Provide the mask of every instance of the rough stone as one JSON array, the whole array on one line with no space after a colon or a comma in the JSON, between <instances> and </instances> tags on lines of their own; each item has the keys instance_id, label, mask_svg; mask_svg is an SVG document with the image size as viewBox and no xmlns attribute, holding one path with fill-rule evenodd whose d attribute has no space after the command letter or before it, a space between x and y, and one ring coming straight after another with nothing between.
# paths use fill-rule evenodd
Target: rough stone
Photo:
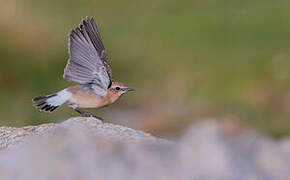
<instances>
[{"instance_id":1,"label":"rough stone","mask_svg":"<svg viewBox=\"0 0 290 180\"><path fill-rule=\"evenodd\" d=\"M244 129L238 133L229 131L224 126L213 121L205 121L194 125L182 136L171 141L158 138L146 133L125 127L102 122L93 118L84 118L76 117L58 124L46 124L38 126L30 126L21 128L1 127L0 134L0 180L29 180L33 179L44 180L67 180L124 179L128 180L163 179L173 180L178 179L182 180L201 179L225 180L262 179L290 179L290 139L276 141L251 130Z\"/></svg>"}]
</instances>

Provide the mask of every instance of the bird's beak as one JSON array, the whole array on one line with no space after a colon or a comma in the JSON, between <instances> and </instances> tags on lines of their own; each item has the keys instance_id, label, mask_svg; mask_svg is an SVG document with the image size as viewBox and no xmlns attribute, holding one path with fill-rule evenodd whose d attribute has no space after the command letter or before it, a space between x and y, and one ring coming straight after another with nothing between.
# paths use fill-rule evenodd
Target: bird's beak
<instances>
[{"instance_id":1,"label":"bird's beak","mask_svg":"<svg viewBox=\"0 0 290 180\"><path fill-rule=\"evenodd\" d=\"M135 90L131 88L127 88L126 87L125 92L133 91Z\"/></svg>"}]
</instances>

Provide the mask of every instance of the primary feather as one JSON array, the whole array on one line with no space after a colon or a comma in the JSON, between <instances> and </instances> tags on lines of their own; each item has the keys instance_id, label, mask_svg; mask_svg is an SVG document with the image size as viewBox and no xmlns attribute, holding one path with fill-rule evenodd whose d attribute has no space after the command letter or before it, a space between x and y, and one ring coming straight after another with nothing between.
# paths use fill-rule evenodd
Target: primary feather
<instances>
[{"instance_id":1,"label":"primary feather","mask_svg":"<svg viewBox=\"0 0 290 180\"><path fill-rule=\"evenodd\" d=\"M108 56L106 55L102 41L93 18L89 18L87 17L79 27L78 27L69 34L69 59L67 63L66 67L64 71L64 79L82 84L90 84L95 93L105 97L107 90L111 84L111 69L109 63Z\"/></svg>"},{"instance_id":2,"label":"primary feather","mask_svg":"<svg viewBox=\"0 0 290 180\"><path fill-rule=\"evenodd\" d=\"M99 34L97 26L93 18L90 18L86 17L83 21L83 25L87 33L88 33L89 37L98 53L103 63L110 78L111 80L112 78L112 72L111 67L109 62L109 58L105 50L100 34Z\"/></svg>"}]
</instances>

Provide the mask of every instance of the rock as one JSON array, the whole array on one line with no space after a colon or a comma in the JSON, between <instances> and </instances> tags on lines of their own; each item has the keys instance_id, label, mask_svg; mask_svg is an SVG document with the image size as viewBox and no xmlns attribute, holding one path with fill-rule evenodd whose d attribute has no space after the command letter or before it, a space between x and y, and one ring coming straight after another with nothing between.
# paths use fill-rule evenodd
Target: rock
<instances>
[{"instance_id":1,"label":"rock","mask_svg":"<svg viewBox=\"0 0 290 180\"><path fill-rule=\"evenodd\" d=\"M0 143L2 149L0 153L0 180L29 180L33 179L48 180L63 180L124 179L128 180L135 179L141 180L150 179L180 179L184 180L191 179L212 179L216 180L239 179L288 179L290 175L290 140L286 139L278 142L247 129L234 133L227 130L224 126L213 121L206 121L194 125L181 137L173 141L169 141L155 137L143 132L120 126L102 122L93 118L72 118L62 123L56 124L48 124L18 128L0 127Z\"/></svg>"},{"instance_id":2,"label":"rock","mask_svg":"<svg viewBox=\"0 0 290 180\"><path fill-rule=\"evenodd\" d=\"M7 148L18 144L24 141L29 138L36 136L50 136L57 133L64 131L72 130L76 132L80 131L89 135L98 136L112 140L127 141L155 141L162 140L152 136L149 134L142 131L133 130L133 129L121 126L108 123L103 123L99 120L94 118L89 118L75 117L77 118L72 118L59 124L55 124L53 123L36 126L28 126L20 128L10 127L0 127L0 149Z\"/></svg>"}]
</instances>

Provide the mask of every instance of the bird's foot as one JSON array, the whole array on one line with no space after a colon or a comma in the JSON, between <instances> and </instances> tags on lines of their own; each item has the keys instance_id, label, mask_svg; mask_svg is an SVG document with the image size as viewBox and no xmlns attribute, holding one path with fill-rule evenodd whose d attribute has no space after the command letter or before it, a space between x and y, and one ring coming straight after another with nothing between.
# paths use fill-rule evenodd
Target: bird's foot
<instances>
[{"instance_id":1,"label":"bird's foot","mask_svg":"<svg viewBox=\"0 0 290 180\"><path fill-rule=\"evenodd\" d=\"M94 117L95 118L103 121L103 118L96 116L94 114L87 112L83 112L81 115L84 117Z\"/></svg>"},{"instance_id":2,"label":"bird's foot","mask_svg":"<svg viewBox=\"0 0 290 180\"><path fill-rule=\"evenodd\" d=\"M74 110L82 115L82 117L93 117L98 119L102 121L103 121L103 118L96 116L94 114L87 112L84 111L79 109L80 108L74 108Z\"/></svg>"}]
</instances>

